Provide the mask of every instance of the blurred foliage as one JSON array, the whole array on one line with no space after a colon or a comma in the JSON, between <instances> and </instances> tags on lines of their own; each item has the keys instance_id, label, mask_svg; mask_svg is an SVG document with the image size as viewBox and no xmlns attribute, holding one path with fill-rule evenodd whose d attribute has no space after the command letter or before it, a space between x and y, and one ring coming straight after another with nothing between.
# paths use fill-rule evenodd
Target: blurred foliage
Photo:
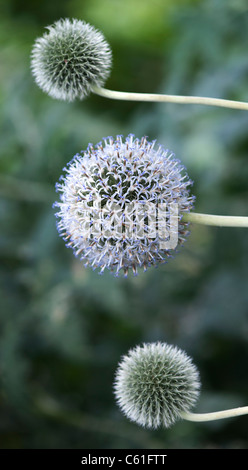
<instances>
[{"instance_id":1,"label":"blurred foliage","mask_svg":"<svg viewBox=\"0 0 248 470\"><path fill-rule=\"evenodd\" d=\"M114 402L112 384L118 361L132 347L145 341L165 341L185 349L199 368L202 380L202 391L197 410L208 411L248 404L247 364L248 360L248 239L246 229L192 226L191 235L181 252L165 266L126 280L106 274L100 276L74 258L57 234L52 204L56 198L54 186L65 164L90 142L96 143L107 135L135 133L139 137L147 135L172 149L187 167L189 175L195 182L196 210L212 213L247 215L248 186L247 139L248 117L247 112L190 105L154 104L109 101L96 96L71 104L56 101L44 95L33 82L30 72L30 52L34 39L42 34L45 26L64 16L82 18L102 30L114 51L114 66L106 87L126 90L201 95L248 101L248 95L248 8L246 0L122 0L22 1L1 2L0 35L0 121L1 125L0 158L0 448L247 448L247 417L204 424L180 422L169 430L147 431L127 421Z\"/></svg>"}]
</instances>

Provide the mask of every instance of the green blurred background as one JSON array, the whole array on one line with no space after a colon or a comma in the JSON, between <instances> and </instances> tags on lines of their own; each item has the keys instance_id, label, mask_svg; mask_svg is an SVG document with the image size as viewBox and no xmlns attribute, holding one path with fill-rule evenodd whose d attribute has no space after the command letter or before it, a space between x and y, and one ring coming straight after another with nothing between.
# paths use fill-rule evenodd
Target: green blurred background
<instances>
[{"instance_id":1,"label":"green blurred background","mask_svg":"<svg viewBox=\"0 0 248 470\"><path fill-rule=\"evenodd\" d=\"M173 150L186 166L194 184L197 212L247 215L248 185L248 112L191 105L156 104L112 101L92 95L82 102L62 103L47 96L35 85L30 72L30 53L34 40L44 34L44 27L63 17L84 19L101 30L112 47L114 60L112 72L106 87L126 91L157 92L208 96L248 101L248 5L246 0L8 0L0 2L0 120L1 124L0 159L0 448L70 448L74 449L119 448L248 448L247 417L198 424L181 421L168 430L147 431L128 421L119 410L114 400L112 383L120 357L137 344L160 340L179 346L192 357L201 374L202 392L195 411L204 412L248 404L247 364L248 360L248 244L247 229L192 226L190 237L181 252L166 265L127 279L115 278L107 273L102 276L83 265L64 244L57 232L52 204L57 197L54 186L67 162L90 142L95 144L108 135L135 133L137 137L146 135Z\"/></svg>"}]
</instances>

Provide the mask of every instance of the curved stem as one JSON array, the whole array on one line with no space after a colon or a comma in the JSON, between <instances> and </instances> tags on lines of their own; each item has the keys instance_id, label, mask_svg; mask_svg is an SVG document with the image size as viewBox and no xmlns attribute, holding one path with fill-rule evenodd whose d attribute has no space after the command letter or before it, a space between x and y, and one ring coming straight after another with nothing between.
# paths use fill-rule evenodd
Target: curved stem
<instances>
[{"instance_id":1,"label":"curved stem","mask_svg":"<svg viewBox=\"0 0 248 470\"><path fill-rule=\"evenodd\" d=\"M214 98L191 96L168 95L164 94L138 93L132 92L128 92L116 91L94 86L92 86L92 91L96 94L106 98L118 100L132 101L153 102L166 102L170 103L191 104L199 104L211 106L215 106L236 109L244 110L248 110L248 103L246 102L237 101Z\"/></svg>"},{"instance_id":2,"label":"curved stem","mask_svg":"<svg viewBox=\"0 0 248 470\"><path fill-rule=\"evenodd\" d=\"M189 421L200 422L210 421L239 416L248 414L248 406L243 406L245 407L239 407L237 408L220 411L207 413L199 413L201 414L193 413L184 413L180 416L184 419Z\"/></svg>"},{"instance_id":3,"label":"curved stem","mask_svg":"<svg viewBox=\"0 0 248 470\"><path fill-rule=\"evenodd\" d=\"M183 216L183 221L188 221L194 223L205 225L232 227L244 227L248 228L248 217L242 216L229 216L217 215L198 213L188 213Z\"/></svg>"}]
</instances>

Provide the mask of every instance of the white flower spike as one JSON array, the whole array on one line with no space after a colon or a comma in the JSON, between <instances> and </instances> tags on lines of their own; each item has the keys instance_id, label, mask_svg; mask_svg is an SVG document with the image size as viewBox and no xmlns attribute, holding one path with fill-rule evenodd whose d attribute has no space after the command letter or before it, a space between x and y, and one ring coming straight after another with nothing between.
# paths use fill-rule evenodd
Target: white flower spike
<instances>
[{"instance_id":1,"label":"white flower spike","mask_svg":"<svg viewBox=\"0 0 248 470\"><path fill-rule=\"evenodd\" d=\"M156 266L167 261L175 252L177 245L182 245L188 234L188 223L182 220L183 215L192 209L194 197L189 195L189 187L192 183L189 179L181 162L169 151L160 146L156 147L156 141L150 142L144 136L141 140L130 134L125 140L121 136L105 139L94 148L91 143L82 155L76 155L65 170L67 175L62 177L62 182L57 184L57 189L60 193L60 202L54 203L59 209L56 216L60 219L57 226L60 233L77 255L93 268L100 268L101 274L106 268L117 275L122 270L126 276L130 270L137 275L139 267L145 270L150 266Z\"/></svg>"}]
</instances>

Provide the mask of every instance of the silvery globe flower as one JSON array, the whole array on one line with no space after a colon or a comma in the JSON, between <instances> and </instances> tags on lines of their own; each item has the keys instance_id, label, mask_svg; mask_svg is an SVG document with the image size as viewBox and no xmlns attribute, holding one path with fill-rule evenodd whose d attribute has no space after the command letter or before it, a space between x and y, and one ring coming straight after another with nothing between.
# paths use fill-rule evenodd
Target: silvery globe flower
<instances>
[{"instance_id":1,"label":"silvery globe flower","mask_svg":"<svg viewBox=\"0 0 248 470\"><path fill-rule=\"evenodd\" d=\"M100 268L101 274L106 268L117 275L121 270L126 277L130 269L137 275L139 267L145 270L150 266L156 266L167 261L175 251L177 246L183 243L188 233L187 224L181 217L193 207L193 198L189 193L189 187L192 183L189 179L182 164L176 159L172 153L161 146L156 147L156 141L150 142L144 136L141 140L130 134L125 140L120 136L107 138L94 147L89 145L87 151L77 154L65 169L65 176L61 177L61 182L55 186L60 194L60 202L54 203L59 209L56 215L59 219L57 226L60 233L67 242L67 246L73 248L75 255L80 257L85 263L93 268Z\"/></svg>"},{"instance_id":2,"label":"silvery globe flower","mask_svg":"<svg viewBox=\"0 0 248 470\"><path fill-rule=\"evenodd\" d=\"M138 346L123 357L117 369L114 387L114 391L118 404L125 415L132 421L144 427L150 428L169 427L181 417L182 413L189 411L195 403L198 397L200 387L199 374L197 369L185 352L176 347L163 343L158 342Z\"/></svg>"},{"instance_id":3,"label":"silvery globe flower","mask_svg":"<svg viewBox=\"0 0 248 470\"><path fill-rule=\"evenodd\" d=\"M102 86L105 82L109 75L112 59L112 55L111 50L102 33L86 22L75 19L71 20L67 19L62 19L47 27L48 31L44 36L36 40L32 50L31 61L31 69L36 82L40 88L54 98L62 100L72 101L76 98L82 99L90 93L92 86Z\"/></svg>"}]
</instances>

